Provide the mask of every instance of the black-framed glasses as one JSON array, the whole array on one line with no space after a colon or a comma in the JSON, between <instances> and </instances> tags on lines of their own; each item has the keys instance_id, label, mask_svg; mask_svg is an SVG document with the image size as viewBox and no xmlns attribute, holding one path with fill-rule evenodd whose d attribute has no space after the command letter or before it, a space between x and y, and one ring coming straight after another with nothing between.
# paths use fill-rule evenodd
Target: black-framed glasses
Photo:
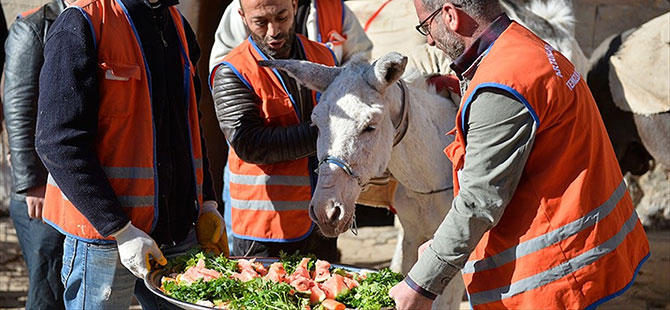
<instances>
[{"instance_id":1,"label":"black-framed glasses","mask_svg":"<svg viewBox=\"0 0 670 310\"><path fill-rule=\"evenodd\" d=\"M421 35L426 36L431 33L430 32L430 25L432 21L432 20L442 9L442 7L440 7L429 15L429 16L418 24L415 28Z\"/></svg>"},{"instance_id":2,"label":"black-framed glasses","mask_svg":"<svg viewBox=\"0 0 670 310\"><path fill-rule=\"evenodd\" d=\"M421 35L426 36L430 34L430 24L432 23L432 19L442 10L442 7L440 7L429 15L429 16L418 24L415 28ZM460 4L456 4L452 3L453 6L457 8L461 8L462 7Z\"/></svg>"}]
</instances>

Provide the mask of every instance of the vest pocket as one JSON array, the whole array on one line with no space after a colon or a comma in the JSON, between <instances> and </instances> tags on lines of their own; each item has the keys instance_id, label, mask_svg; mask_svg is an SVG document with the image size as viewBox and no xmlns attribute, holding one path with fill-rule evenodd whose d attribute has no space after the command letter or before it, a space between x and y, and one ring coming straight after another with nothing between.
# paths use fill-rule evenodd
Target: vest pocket
<instances>
[{"instance_id":1,"label":"vest pocket","mask_svg":"<svg viewBox=\"0 0 670 310\"><path fill-rule=\"evenodd\" d=\"M137 80L141 80L141 69L139 65L133 64L125 64L116 62L102 61L99 64L100 69L103 71L103 77L105 80L118 81L129 81L131 78Z\"/></svg>"},{"instance_id":2,"label":"vest pocket","mask_svg":"<svg viewBox=\"0 0 670 310\"><path fill-rule=\"evenodd\" d=\"M138 91L144 91L149 86L141 84L142 76L142 71L140 65L113 61L109 61L101 60L98 65L99 69L98 78L100 97L99 115L105 117L124 117L129 115L138 104Z\"/></svg>"}]
</instances>

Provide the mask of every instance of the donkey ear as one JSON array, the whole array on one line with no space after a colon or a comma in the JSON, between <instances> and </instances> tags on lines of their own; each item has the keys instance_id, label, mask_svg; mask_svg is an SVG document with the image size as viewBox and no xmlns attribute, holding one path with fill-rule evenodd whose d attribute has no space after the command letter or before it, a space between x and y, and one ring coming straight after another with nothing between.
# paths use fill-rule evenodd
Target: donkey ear
<instances>
[{"instance_id":1,"label":"donkey ear","mask_svg":"<svg viewBox=\"0 0 670 310\"><path fill-rule=\"evenodd\" d=\"M367 74L367 80L369 84L380 92L382 92L390 85L396 82L403 74L407 64L408 58L396 52L392 52L375 61Z\"/></svg>"},{"instance_id":2,"label":"donkey ear","mask_svg":"<svg viewBox=\"0 0 670 310\"><path fill-rule=\"evenodd\" d=\"M319 92L323 92L337 76L340 73L341 69L336 67L330 67L323 65L306 61L298 60L285 60L265 60L259 61L259 65L269 67L276 68L285 71L292 77L296 79L299 83L304 85L311 89Z\"/></svg>"}]
</instances>

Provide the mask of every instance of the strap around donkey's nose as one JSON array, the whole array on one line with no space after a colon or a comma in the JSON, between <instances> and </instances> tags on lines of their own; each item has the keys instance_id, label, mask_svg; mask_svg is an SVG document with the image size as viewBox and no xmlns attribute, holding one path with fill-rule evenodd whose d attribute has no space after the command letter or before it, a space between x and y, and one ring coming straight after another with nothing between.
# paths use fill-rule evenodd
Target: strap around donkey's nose
<instances>
[{"instance_id":1,"label":"strap around donkey's nose","mask_svg":"<svg viewBox=\"0 0 670 310\"><path fill-rule=\"evenodd\" d=\"M332 156L326 156L325 158L320 161L318 167L319 167L324 163L331 163L336 165L346 172L349 176L354 177L355 177L353 171L349 165L345 162L336 157Z\"/></svg>"}]
</instances>

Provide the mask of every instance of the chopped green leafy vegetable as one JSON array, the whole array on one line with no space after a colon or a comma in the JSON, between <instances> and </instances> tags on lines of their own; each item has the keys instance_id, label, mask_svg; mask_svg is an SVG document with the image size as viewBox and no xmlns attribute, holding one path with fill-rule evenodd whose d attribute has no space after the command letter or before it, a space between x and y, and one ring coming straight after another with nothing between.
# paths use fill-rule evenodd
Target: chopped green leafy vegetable
<instances>
[{"instance_id":1,"label":"chopped green leafy vegetable","mask_svg":"<svg viewBox=\"0 0 670 310\"><path fill-rule=\"evenodd\" d=\"M364 310L374 310L386 307L394 307L395 303L389 295L389 290L396 284L404 279L402 275L386 268L377 272L367 273L367 278L361 281L359 286L340 297L337 300L353 308Z\"/></svg>"},{"instance_id":2,"label":"chopped green leafy vegetable","mask_svg":"<svg viewBox=\"0 0 670 310\"><path fill-rule=\"evenodd\" d=\"M208 253L200 252L198 248L168 262L166 276L163 277L161 289L165 294L177 299L190 303L201 303L206 301L215 306L221 306L225 309L236 310L261 310L270 309L279 310L310 309L310 296L313 309L320 307L320 302L324 299L314 298L309 289L298 289L286 279L281 282L272 281L265 277L258 277L243 281L236 277L242 274L242 265L238 266L238 261ZM345 295L338 296L337 300L345 304L347 308L368 309L392 308L395 304L388 295L389 289L402 280L403 276L388 269L384 269L378 272L369 272L363 276L332 266L330 272L344 276L348 276L352 281L357 280L359 285L350 289ZM296 253L288 255L282 252L279 260L283 265L287 277L293 273L300 262L305 257L311 257L307 270L315 270L316 257L314 255L306 256ZM185 281L189 268L199 269L206 274L213 273L216 277ZM321 284L314 282L312 286Z\"/></svg>"}]
</instances>

